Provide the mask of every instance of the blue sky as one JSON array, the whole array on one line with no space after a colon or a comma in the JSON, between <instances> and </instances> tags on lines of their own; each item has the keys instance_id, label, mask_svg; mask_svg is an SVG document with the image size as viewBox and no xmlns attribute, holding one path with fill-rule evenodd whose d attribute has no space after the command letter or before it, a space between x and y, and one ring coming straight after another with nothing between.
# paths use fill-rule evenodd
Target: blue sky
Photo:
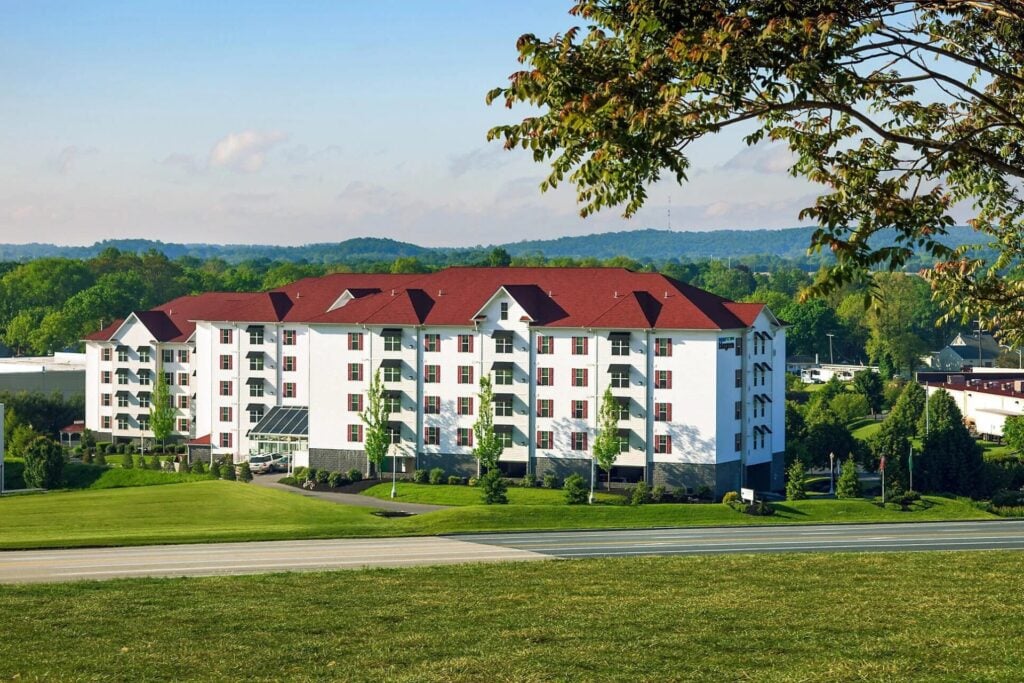
<instances>
[{"instance_id":1,"label":"blue sky","mask_svg":"<svg viewBox=\"0 0 1024 683\"><path fill-rule=\"evenodd\" d=\"M143 237L168 241L297 244L375 235L432 245L471 245L644 227L667 227L670 202L673 229L783 227L797 224L797 211L808 204L814 188L785 175L786 151L770 147L745 148L737 135L706 141L692 148L693 179L685 188L666 181L652 189L649 205L628 222L613 210L580 220L570 186L541 195L536 187L546 171L523 152L506 152L484 139L488 128L523 113L484 105L484 94L518 68L514 43L524 31L547 36L575 23L560 0L260 2L61 2L0 0L0 150L0 242L88 243L105 238Z\"/></svg>"}]
</instances>

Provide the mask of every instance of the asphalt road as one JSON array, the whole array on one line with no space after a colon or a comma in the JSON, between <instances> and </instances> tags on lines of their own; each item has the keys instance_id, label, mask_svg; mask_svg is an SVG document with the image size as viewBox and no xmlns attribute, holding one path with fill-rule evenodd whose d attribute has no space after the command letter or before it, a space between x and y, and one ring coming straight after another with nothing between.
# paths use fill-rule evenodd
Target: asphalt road
<instances>
[{"instance_id":1,"label":"asphalt road","mask_svg":"<svg viewBox=\"0 0 1024 683\"><path fill-rule=\"evenodd\" d=\"M0 552L0 583L46 582L152 576L188 576L448 564L453 563L647 555L694 555L724 553L899 551L1005 549L1024 550L1024 519L978 522L749 527L480 534L445 537L289 541Z\"/></svg>"},{"instance_id":2,"label":"asphalt road","mask_svg":"<svg viewBox=\"0 0 1024 683\"><path fill-rule=\"evenodd\" d=\"M900 551L1000 549L1024 550L1024 520L997 520L999 521L890 524L854 524L805 526L778 526L727 528L704 528L498 534L480 534L460 536L461 540L518 549L560 558L603 557L639 555L694 555L726 553Z\"/></svg>"}]
</instances>

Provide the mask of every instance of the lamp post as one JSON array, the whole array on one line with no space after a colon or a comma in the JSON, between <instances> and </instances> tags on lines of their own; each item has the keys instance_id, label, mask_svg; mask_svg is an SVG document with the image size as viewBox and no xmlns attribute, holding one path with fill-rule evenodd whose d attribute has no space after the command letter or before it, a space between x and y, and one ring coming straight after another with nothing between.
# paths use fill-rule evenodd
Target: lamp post
<instances>
[{"instance_id":1,"label":"lamp post","mask_svg":"<svg viewBox=\"0 0 1024 683\"><path fill-rule=\"evenodd\" d=\"M908 463L909 481L909 487L910 491L914 491L913 484L913 446L911 443L909 451Z\"/></svg>"},{"instance_id":2,"label":"lamp post","mask_svg":"<svg viewBox=\"0 0 1024 683\"><path fill-rule=\"evenodd\" d=\"M826 333L826 335L829 339L830 360L830 364L834 364L833 351L833 347L832 343L834 335L834 333Z\"/></svg>"},{"instance_id":3,"label":"lamp post","mask_svg":"<svg viewBox=\"0 0 1024 683\"><path fill-rule=\"evenodd\" d=\"M397 497L397 457L398 451L397 444L391 443L390 448L392 455L392 481L391 498L394 499Z\"/></svg>"},{"instance_id":4,"label":"lamp post","mask_svg":"<svg viewBox=\"0 0 1024 683\"><path fill-rule=\"evenodd\" d=\"M829 456L830 458L830 487L829 494L834 496L834 461L835 457L834 452L830 452Z\"/></svg>"},{"instance_id":5,"label":"lamp post","mask_svg":"<svg viewBox=\"0 0 1024 683\"><path fill-rule=\"evenodd\" d=\"M590 490L588 500L588 504L592 504L594 499L595 479L595 459L592 453L591 457Z\"/></svg>"}]
</instances>

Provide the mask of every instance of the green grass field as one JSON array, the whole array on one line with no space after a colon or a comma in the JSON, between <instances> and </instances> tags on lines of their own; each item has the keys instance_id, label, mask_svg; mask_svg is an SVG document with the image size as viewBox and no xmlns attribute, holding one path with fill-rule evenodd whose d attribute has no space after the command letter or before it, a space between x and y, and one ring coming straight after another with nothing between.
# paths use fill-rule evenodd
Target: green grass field
<instances>
[{"instance_id":1,"label":"green grass field","mask_svg":"<svg viewBox=\"0 0 1024 683\"><path fill-rule=\"evenodd\" d=\"M853 422L848 426L853 436L858 439L864 441L871 437L879 431L882 423L867 417Z\"/></svg>"},{"instance_id":2,"label":"green grass field","mask_svg":"<svg viewBox=\"0 0 1024 683\"><path fill-rule=\"evenodd\" d=\"M1024 620L1019 618L1024 579L1017 552L942 553L737 555L711 557L610 559L196 579L126 580L91 583L0 587L0 608L6 626L0 644L0 680L143 680L550 681L1019 681L1024 667Z\"/></svg>"},{"instance_id":3,"label":"green grass field","mask_svg":"<svg viewBox=\"0 0 1024 683\"><path fill-rule=\"evenodd\" d=\"M173 543L442 534L475 531L548 529L758 525L794 523L923 521L996 518L956 500L933 498L931 509L910 513L884 510L865 500L809 500L777 504L774 517L749 517L720 504L691 505L595 506L540 505L462 506L407 518L384 518L373 515L371 509L351 507L242 483L206 480L175 485L60 492L0 499L0 549Z\"/></svg>"},{"instance_id":4,"label":"green grass field","mask_svg":"<svg viewBox=\"0 0 1024 683\"><path fill-rule=\"evenodd\" d=\"M397 501L456 506L481 505L481 492L479 488L462 485L446 485L417 484L409 482L397 482ZM507 489L509 504L518 505L565 505L565 493L562 489L526 488L511 486ZM390 500L391 483L381 483L363 491L363 495ZM595 501L606 504L622 504L626 502L622 495L596 492Z\"/></svg>"}]
</instances>

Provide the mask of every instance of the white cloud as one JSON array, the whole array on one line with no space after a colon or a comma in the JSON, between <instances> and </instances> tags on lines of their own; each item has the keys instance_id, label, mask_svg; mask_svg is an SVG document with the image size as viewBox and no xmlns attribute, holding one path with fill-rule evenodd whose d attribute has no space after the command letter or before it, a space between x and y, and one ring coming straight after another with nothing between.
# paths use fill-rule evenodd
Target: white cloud
<instances>
[{"instance_id":1,"label":"white cloud","mask_svg":"<svg viewBox=\"0 0 1024 683\"><path fill-rule=\"evenodd\" d=\"M737 171L745 170L763 174L779 174L786 173L795 160L795 156L786 145L777 143L761 143L744 148L727 161L721 168L726 170Z\"/></svg>"},{"instance_id":2,"label":"white cloud","mask_svg":"<svg viewBox=\"0 0 1024 683\"><path fill-rule=\"evenodd\" d=\"M100 152L94 147L81 148L76 145L71 145L63 148L52 163L59 174L66 175L75 169L81 160L85 158L97 155Z\"/></svg>"},{"instance_id":3,"label":"white cloud","mask_svg":"<svg viewBox=\"0 0 1024 683\"><path fill-rule=\"evenodd\" d=\"M471 171L486 170L492 170L506 165L512 161L512 155L508 154L500 145L494 144L475 149L463 154L452 156L449 163L449 171L452 178L457 178Z\"/></svg>"},{"instance_id":4,"label":"white cloud","mask_svg":"<svg viewBox=\"0 0 1024 683\"><path fill-rule=\"evenodd\" d=\"M276 145L287 139L287 135L281 132L269 131L246 130L238 133L231 133L216 143L209 154L209 166L228 168L236 171L252 173L260 170L265 162L267 152Z\"/></svg>"}]
</instances>

